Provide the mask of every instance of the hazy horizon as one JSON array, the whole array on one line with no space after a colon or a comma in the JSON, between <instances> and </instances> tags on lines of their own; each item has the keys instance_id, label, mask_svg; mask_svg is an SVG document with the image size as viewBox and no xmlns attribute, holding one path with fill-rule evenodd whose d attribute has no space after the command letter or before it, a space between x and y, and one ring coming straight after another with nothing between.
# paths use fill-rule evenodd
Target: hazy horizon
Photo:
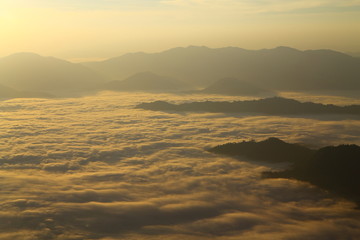
<instances>
[{"instance_id":1,"label":"hazy horizon","mask_svg":"<svg viewBox=\"0 0 360 240\"><path fill-rule=\"evenodd\" d=\"M322 50L326 50L333 51L341 53L354 57L360 57L360 55L356 52L351 52L339 51L335 49L322 48L314 49L308 49L306 48L302 49L291 46L285 46L281 45L267 48L256 48L254 49L244 48L240 46L226 46L212 47L201 45L189 45L185 46L176 46L155 51L133 51L121 53L117 55L106 57L100 57L78 58L62 58L58 56L52 55L43 55L37 52L25 51L14 52L4 56L0 56L0 59L3 58L18 54L35 54L44 57L51 57L60 59L68 61L72 63L99 62L122 56L129 54L140 53L151 54L155 54L165 52L174 49L182 48L183 49L194 47L204 47L210 49L237 48L252 51L271 50L276 48L283 47L295 49L301 51Z\"/></svg>"},{"instance_id":2,"label":"hazy horizon","mask_svg":"<svg viewBox=\"0 0 360 240\"><path fill-rule=\"evenodd\" d=\"M137 0L108 1L102 0L83 1L11 0L2 0L0 4L0 33L2 37L2 49L0 49L0 56L5 56L17 52L33 52L47 56L53 56L74 61L90 59L103 59L121 55L130 52L158 52L175 47L192 45L205 46L213 48L232 46L248 49L272 48L278 46L289 46L299 49L332 49L338 51L355 54L360 52L358 30L360 26L360 1L356 0L347 2L337 0L325 1L296 0L292 1L278 0L269 0L258 2L253 1L217 0L206 1L202 0L153 0L149 1Z\"/></svg>"}]
</instances>

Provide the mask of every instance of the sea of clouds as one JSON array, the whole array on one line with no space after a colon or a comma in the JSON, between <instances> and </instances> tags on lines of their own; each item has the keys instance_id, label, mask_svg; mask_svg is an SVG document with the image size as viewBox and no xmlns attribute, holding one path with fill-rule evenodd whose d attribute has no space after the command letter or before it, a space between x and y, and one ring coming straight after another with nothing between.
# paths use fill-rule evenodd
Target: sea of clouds
<instances>
[{"instance_id":1,"label":"sea of clouds","mask_svg":"<svg viewBox=\"0 0 360 240\"><path fill-rule=\"evenodd\" d=\"M278 169L284 166L230 158L209 153L205 149L222 143L254 139L262 140L268 137L278 137L285 141L301 143L315 147L348 143L360 144L360 120L323 116L289 117L236 114L155 112L133 108L137 103L164 100L176 103L191 101L216 100L240 100L244 98L214 96L103 92L95 96L63 99L15 99L0 102L0 239L38 240L127 239L214 239L218 240L243 239L285 239L289 240L306 239L355 239L360 236L360 213L351 202L337 198L306 183L283 179L261 179L261 172L271 169ZM347 104L346 99L333 98L333 102ZM332 99L326 98L328 104Z\"/></svg>"}]
</instances>

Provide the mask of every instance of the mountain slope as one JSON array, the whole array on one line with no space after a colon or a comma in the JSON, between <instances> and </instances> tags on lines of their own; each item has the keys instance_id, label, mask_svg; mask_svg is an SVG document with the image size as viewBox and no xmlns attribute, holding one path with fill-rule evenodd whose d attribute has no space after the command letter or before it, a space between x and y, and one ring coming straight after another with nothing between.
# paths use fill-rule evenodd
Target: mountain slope
<instances>
[{"instance_id":1,"label":"mountain slope","mask_svg":"<svg viewBox=\"0 0 360 240\"><path fill-rule=\"evenodd\" d=\"M122 91L148 91L152 92L171 91L177 91L182 90L187 88L186 84L179 81L171 77L161 76L151 72L142 72L133 75L121 81L113 81L109 82L104 85L105 89L111 90Z\"/></svg>"},{"instance_id":2,"label":"mountain slope","mask_svg":"<svg viewBox=\"0 0 360 240\"><path fill-rule=\"evenodd\" d=\"M88 90L94 88L103 79L100 75L89 69L81 65L50 57L44 57L31 53L19 53L0 59L0 83L13 88L26 91L51 91Z\"/></svg>"},{"instance_id":3,"label":"mountain slope","mask_svg":"<svg viewBox=\"0 0 360 240\"><path fill-rule=\"evenodd\" d=\"M10 98L17 97L19 94L19 92L14 89L11 88L0 84L0 98Z\"/></svg>"},{"instance_id":4,"label":"mountain slope","mask_svg":"<svg viewBox=\"0 0 360 240\"><path fill-rule=\"evenodd\" d=\"M315 185L346 198L355 201L360 208L360 147L356 145L341 145L339 146L330 146L319 149L311 158L305 159L294 164L294 166L290 169L278 172L265 172L263 176L273 178L291 178L309 182Z\"/></svg>"},{"instance_id":5,"label":"mountain slope","mask_svg":"<svg viewBox=\"0 0 360 240\"><path fill-rule=\"evenodd\" d=\"M46 98L55 97L50 94L49 94L42 92L38 92L22 91L18 91L14 89L0 84L0 99L19 98Z\"/></svg>"},{"instance_id":6,"label":"mountain slope","mask_svg":"<svg viewBox=\"0 0 360 240\"><path fill-rule=\"evenodd\" d=\"M251 141L247 142L245 141L237 143L228 143L211 148L209 151L218 154L222 154L240 158L244 161L244 157L254 160L259 160L263 162L289 162L293 164L287 169L279 171L271 171L263 172L263 176L269 178L286 178L295 179L308 182L314 185L340 196L356 202L360 209L360 147L356 145L349 145L329 146L316 150L310 149L300 145L287 143L275 138L270 138L263 141L257 142Z\"/></svg>"},{"instance_id":7,"label":"mountain slope","mask_svg":"<svg viewBox=\"0 0 360 240\"><path fill-rule=\"evenodd\" d=\"M269 90L264 89L246 81L242 81L238 79L232 78L224 78L219 80L202 90L201 89L201 93L217 94L230 95L248 95L252 96L257 95L276 95L275 93Z\"/></svg>"}]
</instances>

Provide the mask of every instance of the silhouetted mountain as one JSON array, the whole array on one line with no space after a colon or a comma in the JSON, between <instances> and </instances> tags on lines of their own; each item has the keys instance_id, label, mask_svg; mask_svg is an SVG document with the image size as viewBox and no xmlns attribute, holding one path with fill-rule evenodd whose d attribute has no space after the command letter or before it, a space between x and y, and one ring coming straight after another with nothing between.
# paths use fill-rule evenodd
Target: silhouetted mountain
<instances>
[{"instance_id":1,"label":"silhouetted mountain","mask_svg":"<svg viewBox=\"0 0 360 240\"><path fill-rule=\"evenodd\" d=\"M161 101L159 101L148 103L141 103L135 107L149 110L172 111L194 111L230 113L258 113L276 115L297 115L302 114L306 115L313 114L345 114L360 115L360 105L341 106L329 105L325 105L317 103L307 102L303 103L295 100L278 97L271 98L256 100L225 102L211 102L213 101L199 102L185 103L177 105Z\"/></svg>"},{"instance_id":2,"label":"silhouetted mountain","mask_svg":"<svg viewBox=\"0 0 360 240\"><path fill-rule=\"evenodd\" d=\"M272 91L261 88L249 82L238 80L240 79L230 78L224 78L218 81L217 81L208 87L200 91L202 93L216 94L229 95L247 95L254 96L258 95L265 96L272 96L276 95L276 93Z\"/></svg>"},{"instance_id":3,"label":"silhouetted mountain","mask_svg":"<svg viewBox=\"0 0 360 240\"><path fill-rule=\"evenodd\" d=\"M282 141L276 138L270 138L264 141L256 142L252 141L235 143L229 143L217 146L208 150L211 152L236 157L245 157L250 159L268 162L290 162L294 164L287 170L272 172L264 172L262 176L270 178L290 178L305 181L343 197L347 198L356 202L360 208L360 147L356 145L341 145L336 147L332 146L325 147L318 150L314 150L295 144L290 144Z\"/></svg>"},{"instance_id":4,"label":"silhouetted mountain","mask_svg":"<svg viewBox=\"0 0 360 240\"><path fill-rule=\"evenodd\" d=\"M299 145L287 143L277 138L267 138L269 139L260 142L250 141L247 142L245 141L237 143L229 143L217 146L209 149L210 152L232 156L246 157L251 159L269 162L295 162L302 161L309 158L313 155L315 151Z\"/></svg>"},{"instance_id":5,"label":"silhouetted mountain","mask_svg":"<svg viewBox=\"0 0 360 240\"><path fill-rule=\"evenodd\" d=\"M144 53L132 53L100 62L84 63L86 65L114 79L121 79L134 73L145 71L152 71L164 75L173 76L196 85L205 86L225 77L230 77L247 80L273 90L349 90L360 89L360 59L341 53L329 50L315 50L301 51L286 47L279 47L274 49L252 50L246 50L234 47L212 49L205 47L188 47L186 48L175 48L159 53L148 54Z\"/></svg>"},{"instance_id":6,"label":"silhouetted mountain","mask_svg":"<svg viewBox=\"0 0 360 240\"><path fill-rule=\"evenodd\" d=\"M360 147L356 145L341 145L336 147L331 146L319 149L312 157L296 163L293 168L284 171L276 172L265 172L263 176L274 178L294 178L302 181L306 181L343 197L356 201L360 208Z\"/></svg>"},{"instance_id":7,"label":"silhouetted mountain","mask_svg":"<svg viewBox=\"0 0 360 240\"><path fill-rule=\"evenodd\" d=\"M19 98L48 98L55 97L52 95L47 93L41 92L36 92L22 91L18 91L12 88L2 85L0 85L0 99Z\"/></svg>"},{"instance_id":8,"label":"silhouetted mountain","mask_svg":"<svg viewBox=\"0 0 360 240\"><path fill-rule=\"evenodd\" d=\"M186 84L171 77L161 76L151 72L142 72L131 76L122 81L115 81L109 82L104 85L104 88L109 90L124 91L148 91L153 92L174 91L178 91L183 90L189 88Z\"/></svg>"},{"instance_id":9,"label":"silhouetted mountain","mask_svg":"<svg viewBox=\"0 0 360 240\"><path fill-rule=\"evenodd\" d=\"M93 89L99 83L102 78L100 75L89 69L79 64L75 64L62 60L51 57L44 57L30 53L19 53L0 59L0 83L13 88L25 91L80 91Z\"/></svg>"}]
</instances>

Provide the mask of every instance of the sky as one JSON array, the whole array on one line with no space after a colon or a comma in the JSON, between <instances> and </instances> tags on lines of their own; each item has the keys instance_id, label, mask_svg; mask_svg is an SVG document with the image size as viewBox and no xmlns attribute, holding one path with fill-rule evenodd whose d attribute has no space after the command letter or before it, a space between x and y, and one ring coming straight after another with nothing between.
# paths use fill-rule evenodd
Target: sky
<instances>
[{"instance_id":1,"label":"sky","mask_svg":"<svg viewBox=\"0 0 360 240\"><path fill-rule=\"evenodd\" d=\"M288 46L300 49L330 49L346 52L360 52L360 0L0 0L0 32L1 42L0 57L5 56L18 52L33 52L47 56L54 56L74 61L103 59L117 56L129 52L156 52L175 47L194 45L213 47L233 46L250 49L272 48L278 46Z\"/></svg>"}]
</instances>

